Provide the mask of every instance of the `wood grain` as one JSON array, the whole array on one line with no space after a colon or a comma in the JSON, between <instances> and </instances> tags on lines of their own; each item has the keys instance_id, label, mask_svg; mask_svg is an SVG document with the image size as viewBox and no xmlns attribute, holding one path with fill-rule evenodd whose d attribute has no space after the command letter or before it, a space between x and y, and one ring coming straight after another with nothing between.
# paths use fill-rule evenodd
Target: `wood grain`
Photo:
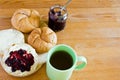
<instances>
[{"instance_id":1,"label":"wood grain","mask_svg":"<svg viewBox=\"0 0 120 80\"><path fill-rule=\"evenodd\" d=\"M120 80L120 30L120 0L72 0L72 2L68 7L67 9L69 14L66 26L64 30L56 33L58 37L58 44L67 44L74 48L77 54L77 55L81 55L86 56L86 57L88 61L87 67L80 71L74 71L70 79L71 80ZM16 10L20 8L26 8L35 9L40 13L43 18L43 20L47 21L48 19L48 13L50 6L51 6L55 4L60 4L62 5L66 2L63 0L10 0L0 0L0 29L7 29L12 27L11 22L11 18L15 10ZM44 64L41 69L40 69L34 74L27 77L21 78L14 77L9 75L3 70L1 66L0 67L0 80L49 80L46 74L46 64Z\"/></svg>"}]
</instances>

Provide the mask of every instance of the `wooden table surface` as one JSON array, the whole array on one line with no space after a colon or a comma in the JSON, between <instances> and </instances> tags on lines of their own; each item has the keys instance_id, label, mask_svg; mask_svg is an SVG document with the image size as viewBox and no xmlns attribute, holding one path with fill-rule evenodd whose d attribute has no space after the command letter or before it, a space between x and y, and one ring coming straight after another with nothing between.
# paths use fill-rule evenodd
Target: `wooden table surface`
<instances>
[{"instance_id":1,"label":"wooden table surface","mask_svg":"<svg viewBox=\"0 0 120 80\"><path fill-rule=\"evenodd\" d=\"M70 79L71 80L120 80L120 0L73 0L72 2L67 8L69 14L66 26L64 30L56 33L58 37L58 43L56 44L67 44L74 48L77 53L77 55L82 55L86 57L88 61L87 67L80 71L74 71ZM15 10L21 8L25 8L36 9L43 17L47 22L49 7L55 4L59 4L63 5L65 2L65 0L0 0L0 29L7 29L12 27L10 20ZM21 78L14 77L9 75L3 70L1 66L0 67L0 80L49 80L46 74L46 64L44 64L41 69L40 69L35 73L34 74L27 77Z\"/></svg>"}]
</instances>

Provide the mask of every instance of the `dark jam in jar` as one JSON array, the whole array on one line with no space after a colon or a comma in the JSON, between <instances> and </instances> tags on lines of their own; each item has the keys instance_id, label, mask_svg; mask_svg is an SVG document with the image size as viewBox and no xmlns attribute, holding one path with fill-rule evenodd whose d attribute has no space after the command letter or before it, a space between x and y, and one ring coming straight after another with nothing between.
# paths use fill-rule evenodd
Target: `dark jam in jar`
<instances>
[{"instance_id":1,"label":"dark jam in jar","mask_svg":"<svg viewBox=\"0 0 120 80\"><path fill-rule=\"evenodd\" d=\"M48 25L52 30L56 32L64 29L66 23L67 15L68 15L66 9L61 6L57 5L53 6L50 8L49 15ZM62 8L63 8L63 9L62 10Z\"/></svg>"}]
</instances>

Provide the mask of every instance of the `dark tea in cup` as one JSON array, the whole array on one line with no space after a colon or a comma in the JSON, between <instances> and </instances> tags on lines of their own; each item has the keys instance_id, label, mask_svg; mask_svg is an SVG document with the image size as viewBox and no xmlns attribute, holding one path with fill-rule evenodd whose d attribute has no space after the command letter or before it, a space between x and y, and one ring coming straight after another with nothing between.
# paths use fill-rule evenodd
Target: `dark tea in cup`
<instances>
[{"instance_id":1,"label":"dark tea in cup","mask_svg":"<svg viewBox=\"0 0 120 80\"><path fill-rule=\"evenodd\" d=\"M70 68L73 64L73 60L71 55L69 55L69 53L65 51L57 51L53 53L50 59L50 64L57 69L61 70L65 70Z\"/></svg>"}]
</instances>

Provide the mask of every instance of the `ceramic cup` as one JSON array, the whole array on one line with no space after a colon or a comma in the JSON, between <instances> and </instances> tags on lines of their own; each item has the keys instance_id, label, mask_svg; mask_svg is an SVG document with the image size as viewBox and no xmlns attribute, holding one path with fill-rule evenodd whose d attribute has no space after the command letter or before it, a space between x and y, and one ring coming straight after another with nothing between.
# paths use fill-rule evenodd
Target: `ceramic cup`
<instances>
[{"instance_id":1,"label":"ceramic cup","mask_svg":"<svg viewBox=\"0 0 120 80\"><path fill-rule=\"evenodd\" d=\"M83 56L77 56L75 51L70 46L63 44L59 44L61 45L56 45L56 46L49 50L47 58L46 68L47 76L48 76L50 80L69 80L72 74L73 70L80 70L84 68L87 64L87 61L85 57ZM63 64L67 61L69 62L70 60L71 62L71 60L68 59L68 61L66 56L66 59L65 57L65 55L69 55L70 56L72 60L72 63L72 65L70 65L66 68L65 69L64 66L67 67L65 66L69 64L65 64ZM55 56L56 57L55 55L60 56L54 60ZM77 64L77 62L82 62L79 64ZM60 55L62 54L64 53L64 55ZM58 61L58 62L54 62L54 61ZM54 66L56 65L59 67ZM60 60L62 62L59 62ZM64 57L65 59L65 60L64 61ZM63 62L62 64L60 63ZM61 65L61 69L60 67Z\"/></svg>"}]
</instances>

